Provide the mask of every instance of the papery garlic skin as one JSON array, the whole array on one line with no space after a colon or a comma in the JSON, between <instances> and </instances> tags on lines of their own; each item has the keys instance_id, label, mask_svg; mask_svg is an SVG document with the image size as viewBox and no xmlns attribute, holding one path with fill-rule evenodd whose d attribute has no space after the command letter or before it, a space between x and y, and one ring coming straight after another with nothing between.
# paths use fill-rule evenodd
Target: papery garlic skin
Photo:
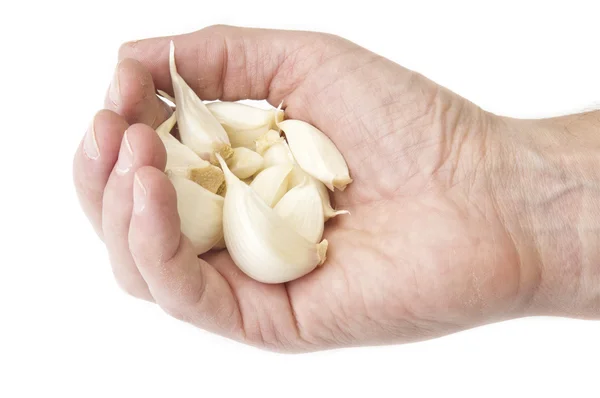
<instances>
[{"instance_id":1,"label":"papery garlic skin","mask_svg":"<svg viewBox=\"0 0 600 398\"><path fill-rule=\"evenodd\" d=\"M225 174L227 186L227 193L225 197L223 213L223 227L226 245L229 253L235 264L248 276L260 282L267 283L284 283L301 277L312 271L326 260L326 254L328 242L324 240L317 244L310 242L294 230L265 203L252 188L246 185L230 172L224 160L216 155Z\"/></svg>"},{"instance_id":2,"label":"papery garlic skin","mask_svg":"<svg viewBox=\"0 0 600 398\"><path fill-rule=\"evenodd\" d=\"M174 104L172 105L176 105L175 100L175 98L171 96L167 93L161 90L157 90L158 96L163 98L161 99L166 99L167 101L171 103L171 104L167 104L169 105ZM165 102L164 100L163 102Z\"/></svg>"},{"instance_id":3,"label":"papery garlic skin","mask_svg":"<svg viewBox=\"0 0 600 398\"><path fill-rule=\"evenodd\" d=\"M265 169L255 176L250 186L264 201L269 207L275 206L288 190L289 182L289 176L294 166L290 164L283 164L281 165L276 165Z\"/></svg>"},{"instance_id":4,"label":"papery garlic skin","mask_svg":"<svg viewBox=\"0 0 600 398\"><path fill-rule=\"evenodd\" d=\"M345 160L331 139L318 129L310 124L300 120L289 119L278 123L278 127L284 132L291 151L297 163L301 166L303 170L323 183L332 191L336 188L343 191L352 180Z\"/></svg>"},{"instance_id":5,"label":"papery garlic skin","mask_svg":"<svg viewBox=\"0 0 600 398\"><path fill-rule=\"evenodd\" d=\"M157 133L165 147L167 158L165 170L179 176L189 179L202 186L213 193L219 192L224 186L224 176L222 171L217 167L202 159L188 147L184 145L172 135L170 133L176 122L176 111L171 116L156 129Z\"/></svg>"},{"instance_id":6,"label":"papery garlic skin","mask_svg":"<svg viewBox=\"0 0 600 398\"><path fill-rule=\"evenodd\" d=\"M280 108L267 110L238 102L225 102L219 101L206 104L207 108L220 123L228 134L232 147L244 147L255 150L255 141L271 129L277 129L277 123L283 120L284 112Z\"/></svg>"},{"instance_id":7,"label":"papery garlic skin","mask_svg":"<svg viewBox=\"0 0 600 398\"><path fill-rule=\"evenodd\" d=\"M197 255L203 254L215 246L223 237L223 212L224 198L205 189L201 186L183 177L168 172L167 174L176 191L177 197L177 208L181 224L181 232L188 237L193 245Z\"/></svg>"},{"instance_id":8,"label":"papery garlic skin","mask_svg":"<svg viewBox=\"0 0 600 398\"><path fill-rule=\"evenodd\" d=\"M174 98L177 106L177 122L182 143L187 146L203 159L209 161L215 161L214 154L219 153L226 159L231 156L231 147L228 135L225 130L218 121L207 108L203 102L178 73L176 68L174 43L171 40L169 62L171 78L173 83Z\"/></svg>"},{"instance_id":9,"label":"papery garlic skin","mask_svg":"<svg viewBox=\"0 0 600 398\"><path fill-rule=\"evenodd\" d=\"M257 153L244 147L233 148L233 154L227 162L232 173L241 179L247 179L263 169L263 158Z\"/></svg>"},{"instance_id":10,"label":"papery garlic skin","mask_svg":"<svg viewBox=\"0 0 600 398\"><path fill-rule=\"evenodd\" d=\"M323 235L325 221L324 217L322 201L316 185L312 184L306 178L302 183L289 190L281 199L274 208L275 212L297 231L298 233L311 242L316 243L320 241Z\"/></svg>"}]
</instances>

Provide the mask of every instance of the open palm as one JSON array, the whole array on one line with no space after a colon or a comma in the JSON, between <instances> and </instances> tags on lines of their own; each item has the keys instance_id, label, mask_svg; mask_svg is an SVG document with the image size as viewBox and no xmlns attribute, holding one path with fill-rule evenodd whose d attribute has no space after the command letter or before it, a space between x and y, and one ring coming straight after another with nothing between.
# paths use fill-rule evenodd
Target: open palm
<instances>
[{"instance_id":1,"label":"open palm","mask_svg":"<svg viewBox=\"0 0 600 398\"><path fill-rule=\"evenodd\" d=\"M273 350L304 351L356 345L396 343L431 338L514 315L521 305L523 276L517 253L497 212L489 177L497 135L495 117L417 74L338 37L313 33L213 27L187 35L150 39L124 45L120 51L120 61L103 110L97 114L74 159L74 176L81 204L108 250L117 282L132 295L152 301L175 317L231 338ZM157 88L170 92L171 82L167 66L169 40L173 39L178 50L178 71L203 100L266 99L276 106L283 100L287 118L306 120L330 136L346 159L354 182L343 192L335 192L334 204L351 212L329 221L324 234L330 244L326 264L303 278L283 285L266 285L250 279L235 266L226 251L208 253L197 260L186 237L181 235L174 191L163 172L166 154L154 130L171 111L154 95Z\"/></svg>"}]
</instances>

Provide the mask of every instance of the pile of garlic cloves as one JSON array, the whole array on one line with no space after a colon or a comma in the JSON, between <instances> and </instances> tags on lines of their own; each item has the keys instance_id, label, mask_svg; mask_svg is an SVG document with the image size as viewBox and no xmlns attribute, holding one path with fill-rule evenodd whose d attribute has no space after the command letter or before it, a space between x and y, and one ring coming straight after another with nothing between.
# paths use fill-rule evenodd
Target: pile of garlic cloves
<instances>
[{"instance_id":1,"label":"pile of garlic cloves","mask_svg":"<svg viewBox=\"0 0 600 398\"><path fill-rule=\"evenodd\" d=\"M166 149L167 161L165 172L175 188L182 232L191 240L198 255L208 251L226 249L237 266L251 278L264 283L284 283L304 276L325 262L328 243L323 237L324 225L329 219L349 212L332 209L328 191L343 190L352 182L345 160L331 140L318 129L303 121L285 118L282 108L263 109L237 102L208 102L201 100L178 73L175 58L175 47L171 41L169 59L174 98L161 91L157 95L175 103L175 112L156 129ZM171 133L176 124L179 132L179 140Z\"/></svg>"}]
</instances>

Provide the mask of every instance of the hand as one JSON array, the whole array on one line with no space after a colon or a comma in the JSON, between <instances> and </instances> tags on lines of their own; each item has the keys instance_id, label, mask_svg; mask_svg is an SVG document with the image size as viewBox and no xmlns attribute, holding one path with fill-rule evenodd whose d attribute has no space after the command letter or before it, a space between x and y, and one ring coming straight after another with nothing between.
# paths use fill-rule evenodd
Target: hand
<instances>
[{"instance_id":1,"label":"hand","mask_svg":"<svg viewBox=\"0 0 600 398\"><path fill-rule=\"evenodd\" d=\"M391 344L427 339L492 322L526 315L536 307L544 263L540 260L535 231L519 229L519 217L532 213L531 204L520 200L527 196L525 174L515 171L513 157L527 152L507 139L524 123L495 116L421 76L339 37L317 33L247 29L219 26L180 36L149 39L123 45L104 109L97 114L74 158L74 177L82 207L107 247L115 277L124 290L136 297L154 302L172 316L226 337L271 350L294 352L360 345ZM345 191L334 193L336 206L352 213L329 221L325 234L331 245L325 265L297 281L279 285L263 285L242 274L224 250L196 258L186 237L181 234L174 190L163 173L166 153L154 130L171 112L155 95L156 88L172 93L168 65L169 40L175 40L179 72L204 100L266 99L276 107L283 99L287 117L308 121L329 135L346 158L354 181Z\"/></svg>"}]
</instances>

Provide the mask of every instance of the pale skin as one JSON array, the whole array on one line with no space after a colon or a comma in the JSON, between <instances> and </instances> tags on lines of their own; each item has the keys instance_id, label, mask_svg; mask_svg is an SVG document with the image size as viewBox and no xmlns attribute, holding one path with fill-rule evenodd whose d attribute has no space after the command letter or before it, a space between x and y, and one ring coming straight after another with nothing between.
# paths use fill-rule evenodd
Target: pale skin
<instances>
[{"instance_id":1,"label":"pale skin","mask_svg":"<svg viewBox=\"0 0 600 398\"><path fill-rule=\"evenodd\" d=\"M303 352L362 345L397 344L433 338L484 324L526 316L547 315L592 319L600 317L600 111L540 120L517 120L491 114L419 74L341 38L318 33L248 29L216 25L187 35L149 39L123 44L104 108L96 114L74 157L74 179L81 205L108 251L117 283L132 296L156 303L164 312L198 327L250 345L281 352ZM328 222L325 234L330 243L326 264L306 276L287 284L267 285L252 280L238 269L224 250L196 257L187 238L181 234L174 189L164 174L166 152L154 130L171 112L155 95L157 88L172 94L168 63L169 40L176 42L178 71L203 100L267 99L275 107L283 100L287 118L303 119L319 128L332 139L346 159L354 182L343 192L334 193L335 206L352 212Z\"/></svg>"}]
</instances>

